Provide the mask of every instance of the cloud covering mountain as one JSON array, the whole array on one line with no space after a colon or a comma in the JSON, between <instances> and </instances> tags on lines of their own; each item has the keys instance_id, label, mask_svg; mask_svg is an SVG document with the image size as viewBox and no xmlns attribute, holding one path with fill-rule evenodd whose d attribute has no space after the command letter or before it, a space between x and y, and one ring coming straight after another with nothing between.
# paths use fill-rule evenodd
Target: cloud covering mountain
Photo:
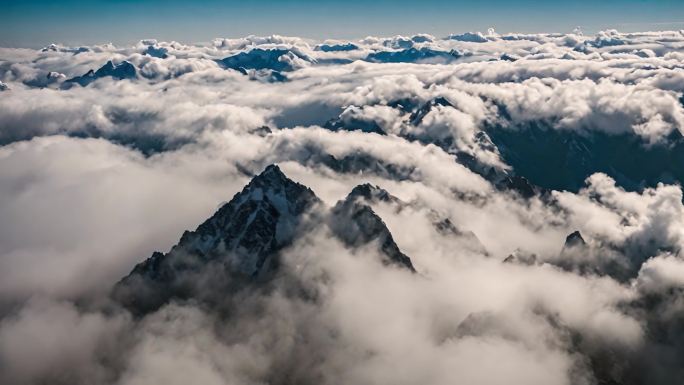
<instances>
[{"instance_id":1,"label":"cloud covering mountain","mask_svg":"<svg viewBox=\"0 0 684 385\"><path fill-rule=\"evenodd\" d=\"M431 35L370 37L357 41L319 41L279 36L217 39L206 46L144 40L131 47L50 45L41 50L0 48L0 382L11 384L153 384L157 383L258 384L450 384L674 384L683 377L684 208L681 185L684 177L684 31L625 33L609 30L590 37L579 34L498 34L492 30L437 37Z\"/></svg>"}]
</instances>

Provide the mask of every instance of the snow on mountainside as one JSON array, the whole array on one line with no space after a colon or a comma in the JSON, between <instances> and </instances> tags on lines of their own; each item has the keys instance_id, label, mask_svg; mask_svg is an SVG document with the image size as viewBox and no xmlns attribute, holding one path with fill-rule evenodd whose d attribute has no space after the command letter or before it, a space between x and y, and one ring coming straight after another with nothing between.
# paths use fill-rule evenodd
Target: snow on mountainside
<instances>
[{"instance_id":1,"label":"snow on mountainside","mask_svg":"<svg viewBox=\"0 0 684 385\"><path fill-rule=\"evenodd\" d=\"M359 46L350 42L345 43L340 43L336 44L332 43L328 44L321 44L316 46L314 50L319 50L325 52L336 52L349 51L358 50Z\"/></svg>"},{"instance_id":2,"label":"snow on mountainside","mask_svg":"<svg viewBox=\"0 0 684 385\"><path fill-rule=\"evenodd\" d=\"M288 59L300 58L291 51L286 49L272 49L266 50L257 48L246 52L242 52L238 54L224 58L220 61L226 68L235 69L243 68L246 69L270 69L280 71L292 71L294 68Z\"/></svg>"},{"instance_id":3,"label":"snow on mountainside","mask_svg":"<svg viewBox=\"0 0 684 385\"><path fill-rule=\"evenodd\" d=\"M270 267L268 259L276 251L291 242L301 217L320 202L310 189L287 178L277 166L270 166L257 176L236 196L213 216L199 226L195 232L185 232L176 248L184 252L197 255L204 259L213 259L223 254L231 256L228 264L230 269L249 276L256 276Z\"/></svg>"},{"instance_id":4,"label":"snow on mountainside","mask_svg":"<svg viewBox=\"0 0 684 385\"><path fill-rule=\"evenodd\" d=\"M194 281L209 279L202 275L211 269L216 285L225 285L236 279L259 280L268 279L278 268L278 253L297 239L304 229L326 222L334 234L347 246L355 248L377 243L384 263L392 264L415 271L410 259L399 250L384 222L378 216L371 207L357 200L356 189L333 208L327 220L322 217L327 215L322 203L310 189L287 178L276 165L270 165L260 174L254 177L248 185L194 231L186 231L178 243L166 254L155 252L150 258L135 266L131 273L119 282L114 291L114 297L134 311L143 312L155 309L171 298L192 298L197 292Z\"/></svg>"},{"instance_id":5,"label":"snow on mountainside","mask_svg":"<svg viewBox=\"0 0 684 385\"><path fill-rule=\"evenodd\" d=\"M353 247L361 246L373 242L378 242L382 253L386 256L385 263L399 265L407 268L412 271L416 271L409 257L405 255L400 251L387 227L380 217L374 212L372 208L365 203L358 200L357 189L355 188L345 199L337 203L332 210L332 215L330 219L330 226L334 234L338 237L346 244Z\"/></svg>"},{"instance_id":6,"label":"snow on mountainside","mask_svg":"<svg viewBox=\"0 0 684 385\"><path fill-rule=\"evenodd\" d=\"M110 77L118 80L127 79L134 79L137 75L137 70L134 65L127 61L123 61L115 65L111 60L95 71L93 70L88 71L86 74L66 80L65 84L75 83L85 87L93 81L106 77Z\"/></svg>"},{"instance_id":7,"label":"snow on mountainside","mask_svg":"<svg viewBox=\"0 0 684 385\"><path fill-rule=\"evenodd\" d=\"M415 63L420 62L431 63L448 63L460 58L465 54L454 50L448 51L436 50L425 47L419 49L412 47L399 51L385 51L372 53L367 56L365 60L377 63Z\"/></svg>"},{"instance_id":8,"label":"snow on mountainside","mask_svg":"<svg viewBox=\"0 0 684 385\"><path fill-rule=\"evenodd\" d=\"M416 202L405 202L390 193L386 190L370 183L366 183L354 187L347 197L344 202L338 203L338 206L349 205L348 201L354 201L372 206L376 204L386 204L392 207L395 213L401 213L402 211L413 210L424 211L428 220L438 234L444 237L451 238L459 238L466 241L462 243L482 255L488 255L488 252L477 236L472 231L466 230L462 230L455 226L449 218L442 215L430 207L426 207Z\"/></svg>"}]
</instances>

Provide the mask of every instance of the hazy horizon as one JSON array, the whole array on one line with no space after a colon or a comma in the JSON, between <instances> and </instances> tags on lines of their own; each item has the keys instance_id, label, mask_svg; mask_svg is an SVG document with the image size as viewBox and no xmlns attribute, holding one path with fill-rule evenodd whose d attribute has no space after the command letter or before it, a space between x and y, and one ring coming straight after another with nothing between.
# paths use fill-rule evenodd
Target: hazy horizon
<instances>
[{"instance_id":1,"label":"hazy horizon","mask_svg":"<svg viewBox=\"0 0 684 385\"><path fill-rule=\"evenodd\" d=\"M305 0L253 2L213 1L196 2L147 0L143 1L101 0L86 2L69 0L56 3L39 0L5 2L5 22L0 27L0 46L36 48L53 43L72 45L87 45L109 43L120 45L132 44L143 38L190 43L206 42L214 38L254 35L262 36L275 34L316 39L356 39L371 35L384 36L403 34L428 33L437 36L494 28L501 33L539 33L543 32L568 33L579 26L585 33L592 34L605 29L616 29L626 32L653 30L676 30L684 28L684 8L675 0L641 0L605 1L600 4L585 0L569 2L528 0L519 2L496 0L483 4L461 1L430 0L418 3L401 0L392 2L383 0L370 3L358 1L311 1Z\"/></svg>"}]
</instances>

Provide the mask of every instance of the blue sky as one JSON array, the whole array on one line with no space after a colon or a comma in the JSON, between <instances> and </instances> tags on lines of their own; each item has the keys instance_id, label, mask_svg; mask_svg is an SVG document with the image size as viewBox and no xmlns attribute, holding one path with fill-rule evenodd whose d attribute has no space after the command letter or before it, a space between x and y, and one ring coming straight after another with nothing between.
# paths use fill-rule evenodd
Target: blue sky
<instances>
[{"instance_id":1,"label":"blue sky","mask_svg":"<svg viewBox=\"0 0 684 385\"><path fill-rule=\"evenodd\" d=\"M283 0L238 1L228 0L186 1L174 0L98 0L92 1L0 0L2 20L0 24L0 46L40 47L53 42L75 45L111 42L118 44L128 44L143 38L189 42L208 41L215 37L236 37L252 34L262 35L277 34L321 38L358 38L370 35L410 34L424 32L440 36L456 32L481 31L493 26L499 32L568 32L578 25L589 34L608 27L625 31L675 29L684 29L684 0L600 0L552 1L530 0L511 1L411 0L381 1Z\"/></svg>"}]
</instances>

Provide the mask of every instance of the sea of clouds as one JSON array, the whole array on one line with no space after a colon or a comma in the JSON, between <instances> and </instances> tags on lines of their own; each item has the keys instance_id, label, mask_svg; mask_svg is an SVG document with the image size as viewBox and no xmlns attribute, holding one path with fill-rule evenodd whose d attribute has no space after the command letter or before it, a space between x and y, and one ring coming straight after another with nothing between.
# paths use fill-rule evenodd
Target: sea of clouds
<instances>
[{"instance_id":1,"label":"sea of clouds","mask_svg":"<svg viewBox=\"0 0 684 385\"><path fill-rule=\"evenodd\" d=\"M579 188L540 185L540 193L527 197L496 183L507 175L526 176L513 166L519 159L541 163L546 160L494 145L484 133L493 127L525 140L531 127L543 125L549 134L586 138L628 138L645 151L673 148L684 133L684 31L625 33L609 30L590 37L580 34L498 34L492 30L438 38L430 35L321 42L282 36L218 39L202 46L144 40L133 46L47 47L42 50L0 48L0 383L9 384L540 384L677 384L684 376L684 207L680 180L650 170L653 179L625 184L623 171L599 168L583 176ZM402 211L386 201L373 204L403 252L411 258L417 274L377 263L373 249L349 250L322 229L306 234L285 250L281 263L290 279L275 282L266 290L214 293L226 298L221 311L193 301L176 301L144 317L134 316L109 299L113 285L155 250L167 251L186 229L194 229L269 164L277 163L287 176L311 188L330 207L358 184L371 182L411 205ZM238 54L276 49L287 51L274 62L279 68L231 69L221 60ZM103 76L83 86L68 81L108 63L132 63L136 74L130 78ZM435 212L476 236L484 250L469 237L444 237L429 222ZM563 246L567 236L577 230L586 242L578 246ZM327 160L350 160L348 168Z\"/></svg>"}]
</instances>

